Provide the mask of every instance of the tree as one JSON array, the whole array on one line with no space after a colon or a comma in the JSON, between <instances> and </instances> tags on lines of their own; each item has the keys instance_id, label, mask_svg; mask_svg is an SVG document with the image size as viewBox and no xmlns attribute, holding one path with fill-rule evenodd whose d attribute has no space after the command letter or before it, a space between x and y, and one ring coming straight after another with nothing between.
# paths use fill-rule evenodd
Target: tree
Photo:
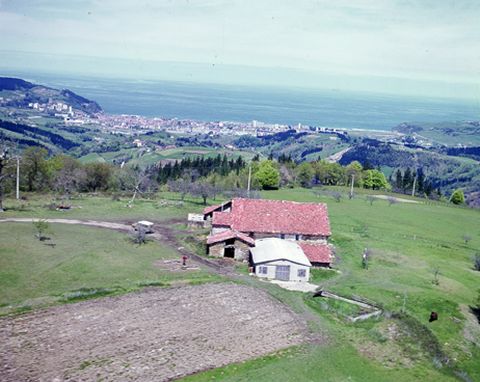
<instances>
[{"instance_id":1,"label":"tree","mask_svg":"<svg viewBox=\"0 0 480 382\"><path fill-rule=\"evenodd\" d=\"M388 189L389 185L383 173L377 170L366 170L364 173L364 187L367 188L374 189L372 190L379 189Z\"/></svg>"},{"instance_id":2,"label":"tree","mask_svg":"<svg viewBox=\"0 0 480 382\"><path fill-rule=\"evenodd\" d=\"M36 231L35 237L37 237L39 241L43 241L49 239L44 235L49 229L49 224L47 220L41 219L40 220L34 221L33 220L33 225Z\"/></svg>"},{"instance_id":3,"label":"tree","mask_svg":"<svg viewBox=\"0 0 480 382\"><path fill-rule=\"evenodd\" d=\"M404 194L413 184L413 177L411 169L409 167L405 170L403 178L402 187Z\"/></svg>"},{"instance_id":4,"label":"tree","mask_svg":"<svg viewBox=\"0 0 480 382\"><path fill-rule=\"evenodd\" d=\"M108 188L110 179L113 173L112 168L109 164L105 163L90 163L85 166L86 175L85 184L85 188L89 191L95 192L99 190L105 190Z\"/></svg>"},{"instance_id":5,"label":"tree","mask_svg":"<svg viewBox=\"0 0 480 382\"><path fill-rule=\"evenodd\" d=\"M53 179L53 189L63 194L65 199L68 199L71 193L75 190L79 190L80 186L85 180L86 175L80 163L76 159L62 155L55 158L58 165L55 166L55 171L52 175Z\"/></svg>"},{"instance_id":6,"label":"tree","mask_svg":"<svg viewBox=\"0 0 480 382\"><path fill-rule=\"evenodd\" d=\"M168 186L169 191L179 193L182 201L184 201L185 197L188 193L189 192L191 183L182 178L181 179L175 180L169 180L167 184Z\"/></svg>"},{"instance_id":7,"label":"tree","mask_svg":"<svg viewBox=\"0 0 480 382\"><path fill-rule=\"evenodd\" d=\"M397 199L395 197L389 196L388 196L387 200L389 204L389 206L390 206L397 203Z\"/></svg>"},{"instance_id":8,"label":"tree","mask_svg":"<svg viewBox=\"0 0 480 382\"><path fill-rule=\"evenodd\" d=\"M128 201L127 207L131 208L136 198L137 194L146 192L150 188L151 184L150 178L147 170L134 166L128 166L121 169L119 173L117 178L121 189L128 191L132 193L132 198Z\"/></svg>"},{"instance_id":9,"label":"tree","mask_svg":"<svg viewBox=\"0 0 480 382\"><path fill-rule=\"evenodd\" d=\"M435 285L439 285L440 281L439 283L440 270L439 267L436 267L432 269L433 277L432 283Z\"/></svg>"},{"instance_id":10,"label":"tree","mask_svg":"<svg viewBox=\"0 0 480 382\"><path fill-rule=\"evenodd\" d=\"M359 161L352 161L350 164L345 167L345 174L347 179L346 180L349 185L351 182L352 176L354 179L354 186L357 187L361 187L362 185L362 174L363 168Z\"/></svg>"},{"instance_id":11,"label":"tree","mask_svg":"<svg viewBox=\"0 0 480 382\"><path fill-rule=\"evenodd\" d=\"M315 173L311 163L307 162L302 162L296 169L296 174L297 180L299 183L301 187L303 187L307 188L311 187L312 183Z\"/></svg>"},{"instance_id":12,"label":"tree","mask_svg":"<svg viewBox=\"0 0 480 382\"><path fill-rule=\"evenodd\" d=\"M403 177L402 173L400 169L397 169L395 177L395 187L397 191L402 190L403 190Z\"/></svg>"},{"instance_id":13,"label":"tree","mask_svg":"<svg viewBox=\"0 0 480 382\"><path fill-rule=\"evenodd\" d=\"M476 253L473 258L474 268L474 270L479 271L480 271L480 253Z\"/></svg>"},{"instance_id":14,"label":"tree","mask_svg":"<svg viewBox=\"0 0 480 382\"><path fill-rule=\"evenodd\" d=\"M49 179L47 161L48 152L46 149L38 147L29 147L23 152L22 167L21 173L25 178L27 185L27 190L30 192L43 189L48 183Z\"/></svg>"},{"instance_id":15,"label":"tree","mask_svg":"<svg viewBox=\"0 0 480 382\"><path fill-rule=\"evenodd\" d=\"M450 198L450 202L456 205L464 204L465 203L465 199L464 192L460 189L456 189L452 194Z\"/></svg>"},{"instance_id":16,"label":"tree","mask_svg":"<svg viewBox=\"0 0 480 382\"><path fill-rule=\"evenodd\" d=\"M263 189L278 189L280 180L280 174L277 168L276 168L271 160L265 160L260 163L258 169L255 173L254 176L258 181Z\"/></svg>"},{"instance_id":17,"label":"tree","mask_svg":"<svg viewBox=\"0 0 480 382\"><path fill-rule=\"evenodd\" d=\"M331 193L331 194L333 198L336 202L340 202L342 198L342 194L339 192L335 191Z\"/></svg>"},{"instance_id":18,"label":"tree","mask_svg":"<svg viewBox=\"0 0 480 382\"><path fill-rule=\"evenodd\" d=\"M6 184L8 180L12 175L7 171L12 159L13 159L7 147L0 147L0 212L3 212L3 201L5 190Z\"/></svg>"},{"instance_id":19,"label":"tree","mask_svg":"<svg viewBox=\"0 0 480 382\"><path fill-rule=\"evenodd\" d=\"M131 238L134 243L139 245L146 244L147 241L146 228L138 224Z\"/></svg>"},{"instance_id":20,"label":"tree","mask_svg":"<svg viewBox=\"0 0 480 382\"><path fill-rule=\"evenodd\" d=\"M211 185L207 181L203 180L197 182L192 184L191 191L192 196L201 197L203 200L203 204L206 205L207 203L207 198L212 196L213 194L213 189Z\"/></svg>"}]
</instances>

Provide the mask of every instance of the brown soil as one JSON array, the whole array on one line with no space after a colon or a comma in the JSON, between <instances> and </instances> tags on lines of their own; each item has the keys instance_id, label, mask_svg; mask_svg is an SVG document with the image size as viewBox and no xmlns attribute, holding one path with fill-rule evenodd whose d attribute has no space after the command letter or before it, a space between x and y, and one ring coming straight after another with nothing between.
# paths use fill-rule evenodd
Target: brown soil
<instances>
[{"instance_id":1,"label":"brown soil","mask_svg":"<svg viewBox=\"0 0 480 382\"><path fill-rule=\"evenodd\" d=\"M165 289L154 288L122 296L99 299L55 307L47 310L20 316L0 319L0 381L88 381L93 380L116 381L166 381L203 370L260 356L304 341L306 330L304 321L260 290L235 284L226 283Z\"/></svg>"}]
</instances>

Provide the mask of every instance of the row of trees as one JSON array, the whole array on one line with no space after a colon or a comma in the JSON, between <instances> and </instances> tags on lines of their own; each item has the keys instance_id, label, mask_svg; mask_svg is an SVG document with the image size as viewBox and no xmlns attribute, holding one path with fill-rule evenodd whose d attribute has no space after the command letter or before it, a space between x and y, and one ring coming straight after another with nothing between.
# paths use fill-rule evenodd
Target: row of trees
<instances>
[{"instance_id":1,"label":"row of trees","mask_svg":"<svg viewBox=\"0 0 480 382\"><path fill-rule=\"evenodd\" d=\"M407 167L403 172L400 168L389 178L393 186L393 191L401 193L411 193L430 196L435 190L433 185L431 181L427 179L424 172L422 168L414 169ZM440 195L440 190L436 190L436 193Z\"/></svg>"},{"instance_id":2,"label":"row of trees","mask_svg":"<svg viewBox=\"0 0 480 382\"><path fill-rule=\"evenodd\" d=\"M154 191L167 184L169 189L184 195L191 194L206 199L215 196L219 193L228 193L239 196L246 196L246 190L275 189L282 187L303 187L307 188L317 185L353 186L376 190L393 188L379 169L365 169L359 162L355 161L346 166L321 160L297 163L284 155L279 162L273 159L262 160L257 156L248 164L240 157L233 159L220 155L210 158L196 157L143 168L136 166L117 166L107 163L93 163L83 164L71 157L63 155L50 157L45 149L37 147L30 147L23 152L20 171L20 190L34 192L53 191L66 195L74 192L127 191L133 193L132 202L138 193ZM395 174L394 189L408 190L415 182L417 191L427 193L429 186L422 171L406 169L403 173L399 170ZM13 162L8 160L8 155L0 156L0 203L3 190L12 192L14 188L16 169ZM462 203L461 198L456 195L451 202Z\"/></svg>"}]
</instances>

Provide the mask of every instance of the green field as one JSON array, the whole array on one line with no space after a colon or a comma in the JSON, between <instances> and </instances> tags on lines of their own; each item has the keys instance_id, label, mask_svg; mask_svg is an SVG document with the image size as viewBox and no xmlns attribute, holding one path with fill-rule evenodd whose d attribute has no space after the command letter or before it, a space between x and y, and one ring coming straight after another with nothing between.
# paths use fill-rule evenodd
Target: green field
<instances>
[{"instance_id":1,"label":"green field","mask_svg":"<svg viewBox=\"0 0 480 382\"><path fill-rule=\"evenodd\" d=\"M336 247L335 271L312 271L312 281L327 289L346 296L363 296L381 305L387 314L379 320L370 320L353 324L345 320L344 313L348 308L340 304L325 304L323 300L296 292L288 292L273 285L250 279L250 284L266 290L273 296L308 318L313 335L319 335L325 340L255 360L189 376L185 381L280 381L417 381L480 380L480 324L469 308L474 304L480 285L480 273L473 270L472 256L480 250L480 213L476 210L441 204L428 204L418 198L419 204L399 203L391 205L385 200L377 200L370 204L362 193L352 200L344 198L339 202L328 196L317 196L314 191L303 188L262 192L264 198L327 203L333 235L331 241ZM140 250L127 243L124 235L109 231L78 227L54 225L56 248L43 247L34 240L32 224L10 224L0 223L1 270L14 269L17 275L2 276L2 303L22 301L43 296L59 296L69 291L81 288L113 287L119 285L127 289L137 284L139 280L168 280L172 277L150 267L156 257L173 256L171 250L153 242ZM119 221L132 221L142 218L159 221L185 217L188 212L200 212L203 207L199 200L191 199L181 202L176 194L160 193L155 200L139 200L132 209L125 208L126 198L116 202L109 197L83 197L72 200L72 205L79 207L66 212L52 211L45 207L51 197L29 195L27 201L18 202L8 199L5 204L7 211L1 217L64 217ZM368 270L362 268L361 255L366 247L372 253ZM48 277L38 277L38 286L29 284L37 271L41 275L43 265L49 270ZM58 273L65 255L74 264L63 273ZM129 269L114 275L105 276L107 270L118 265ZM432 323L427 322L431 311L439 312L439 320ZM101 271L91 270L92 261L101 265ZM89 239L79 249L78 241L80 237ZM434 281L434 270L439 270L438 285ZM123 254L118 260L113 254L120 249ZM41 260L30 265L31 257ZM79 259L83 260L81 268L75 265ZM80 270L88 269L89 278ZM466 244L463 235L471 236ZM142 262L131 262L140 257ZM111 262L113 257L121 263Z\"/></svg>"},{"instance_id":2,"label":"green field","mask_svg":"<svg viewBox=\"0 0 480 382\"><path fill-rule=\"evenodd\" d=\"M356 295L368 298L382 305L386 311L395 314L392 318L353 324L347 323L342 315L344 307L337 312L323 307L321 300L305 297L304 302L323 318L323 329L327 327L332 343L325 348L308 346L291 353L280 353L273 356L196 375L185 379L191 381L223 380L230 381L256 380L261 381L288 380L368 381L458 380L454 373L468 373L470 380L480 380L480 326L468 309L475 301L480 284L480 273L473 270L472 256L480 247L480 213L475 210L439 205L398 203L391 206L385 201L379 200L370 205L363 197L338 203L331 198L317 196L310 190L294 189L264 192L265 198L324 202L328 204L333 235L332 240L337 250L337 260L335 266L340 272L315 271L312 280L327 289L348 296ZM370 248L372 255L368 270L362 269L361 258L364 248ZM431 311L438 311L440 319L430 324L428 320ZM439 284L435 286L433 270L439 267ZM443 357L448 358L451 367L441 366L439 359ZM397 328L397 339L389 339L390 328ZM473 238L466 245L463 239L465 233ZM290 297L280 296L281 301L290 303ZM477 346L470 342L477 335Z\"/></svg>"},{"instance_id":3,"label":"green field","mask_svg":"<svg viewBox=\"0 0 480 382\"><path fill-rule=\"evenodd\" d=\"M97 162L110 162L125 158L131 158L128 163L134 165L146 166L155 164L161 161L172 161L198 157L211 158L216 157L218 154L225 155L229 158L236 158L241 155L245 160L250 160L255 154L249 151L243 151L203 147L197 146L188 146L148 152L142 148L127 148L111 152L95 153L91 153L79 158L82 163Z\"/></svg>"},{"instance_id":4,"label":"green field","mask_svg":"<svg viewBox=\"0 0 480 382\"><path fill-rule=\"evenodd\" d=\"M50 224L49 241L41 242L34 236L35 231L32 223L0 223L0 315L17 310L23 311L28 308L66 301L81 297L95 297L100 295L122 293L150 285L168 285L177 281L188 282L215 281L219 278L204 271L171 272L154 263L169 259L178 259L178 254L171 248L152 241L140 246L131 242L128 235L105 229L59 224Z\"/></svg>"},{"instance_id":5,"label":"green field","mask_svg":"<svg viewBox=\"0 0 480 382\"><path fill-rule=\"evenodd\" d=\"M116 221L120 220L132 222L142 219L157 221L163 221L176 218L184 219L190 211L201 211L204 207L200 199L187 198L183 201L176 195L169 192L161 192L152 199L139 198L134 203L132 208L126 207L132 195L119 196L119 200L115 200L109 195L98 195L92 196L84 194L75 195L66 203L73 207L69 210L58 211L50 208L51 204L57 205L62 201L52 195L22 194L27 200L8 200L4 203L6 210L0 218L17 217L96 219L106 221Z\"/></svg>"}]
</instances>

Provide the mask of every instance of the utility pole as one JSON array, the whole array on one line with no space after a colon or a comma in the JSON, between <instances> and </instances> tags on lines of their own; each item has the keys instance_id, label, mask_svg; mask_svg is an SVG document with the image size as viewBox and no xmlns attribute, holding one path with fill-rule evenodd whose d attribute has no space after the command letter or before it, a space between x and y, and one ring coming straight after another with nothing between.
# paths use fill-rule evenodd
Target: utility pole
<instances>
[{"instance_id":1,"label":"utility pole","mask_svg":"<svg viewBox=\"0 0 480 382\"><path fill-rule=\"evenodd\" d=\"M16 173L16 199L19 200L20 196L19 192L20 174L20 158L17 154L16 160L17 164Z\"/></svg>"},{"instance_id":2,"label":"utility pole","mask_svg":"<svg viewBox=\"0 0 480 382\"><path fill-rule=\"evenodd\" d=\"M415 196L415 191L417 178L417 174L416 173L414 178L412 192L412 197Z\"/></svg>"},{"instance_id":3,"label":"utility pole","mask_svg":"<svg viewBox=\"0 0 480 382\"><path fill-rule=\"evenodd\" d=\"M353 193L354 181L355 175L353 172L352 174L351 186L350 191L350 199L354 198L353 197Z\"/></svg>"},{"instance_id":4,"label":"utility pole","mask_svg":"<svg viewBox=\"0 0 480 382\"><path fill-rule=\"evenodd\" d=\"M248 177L247 188L247 197L250 198L250 194L251 178L251 164L249 167Z\"/></svg>"}]
</instances>

